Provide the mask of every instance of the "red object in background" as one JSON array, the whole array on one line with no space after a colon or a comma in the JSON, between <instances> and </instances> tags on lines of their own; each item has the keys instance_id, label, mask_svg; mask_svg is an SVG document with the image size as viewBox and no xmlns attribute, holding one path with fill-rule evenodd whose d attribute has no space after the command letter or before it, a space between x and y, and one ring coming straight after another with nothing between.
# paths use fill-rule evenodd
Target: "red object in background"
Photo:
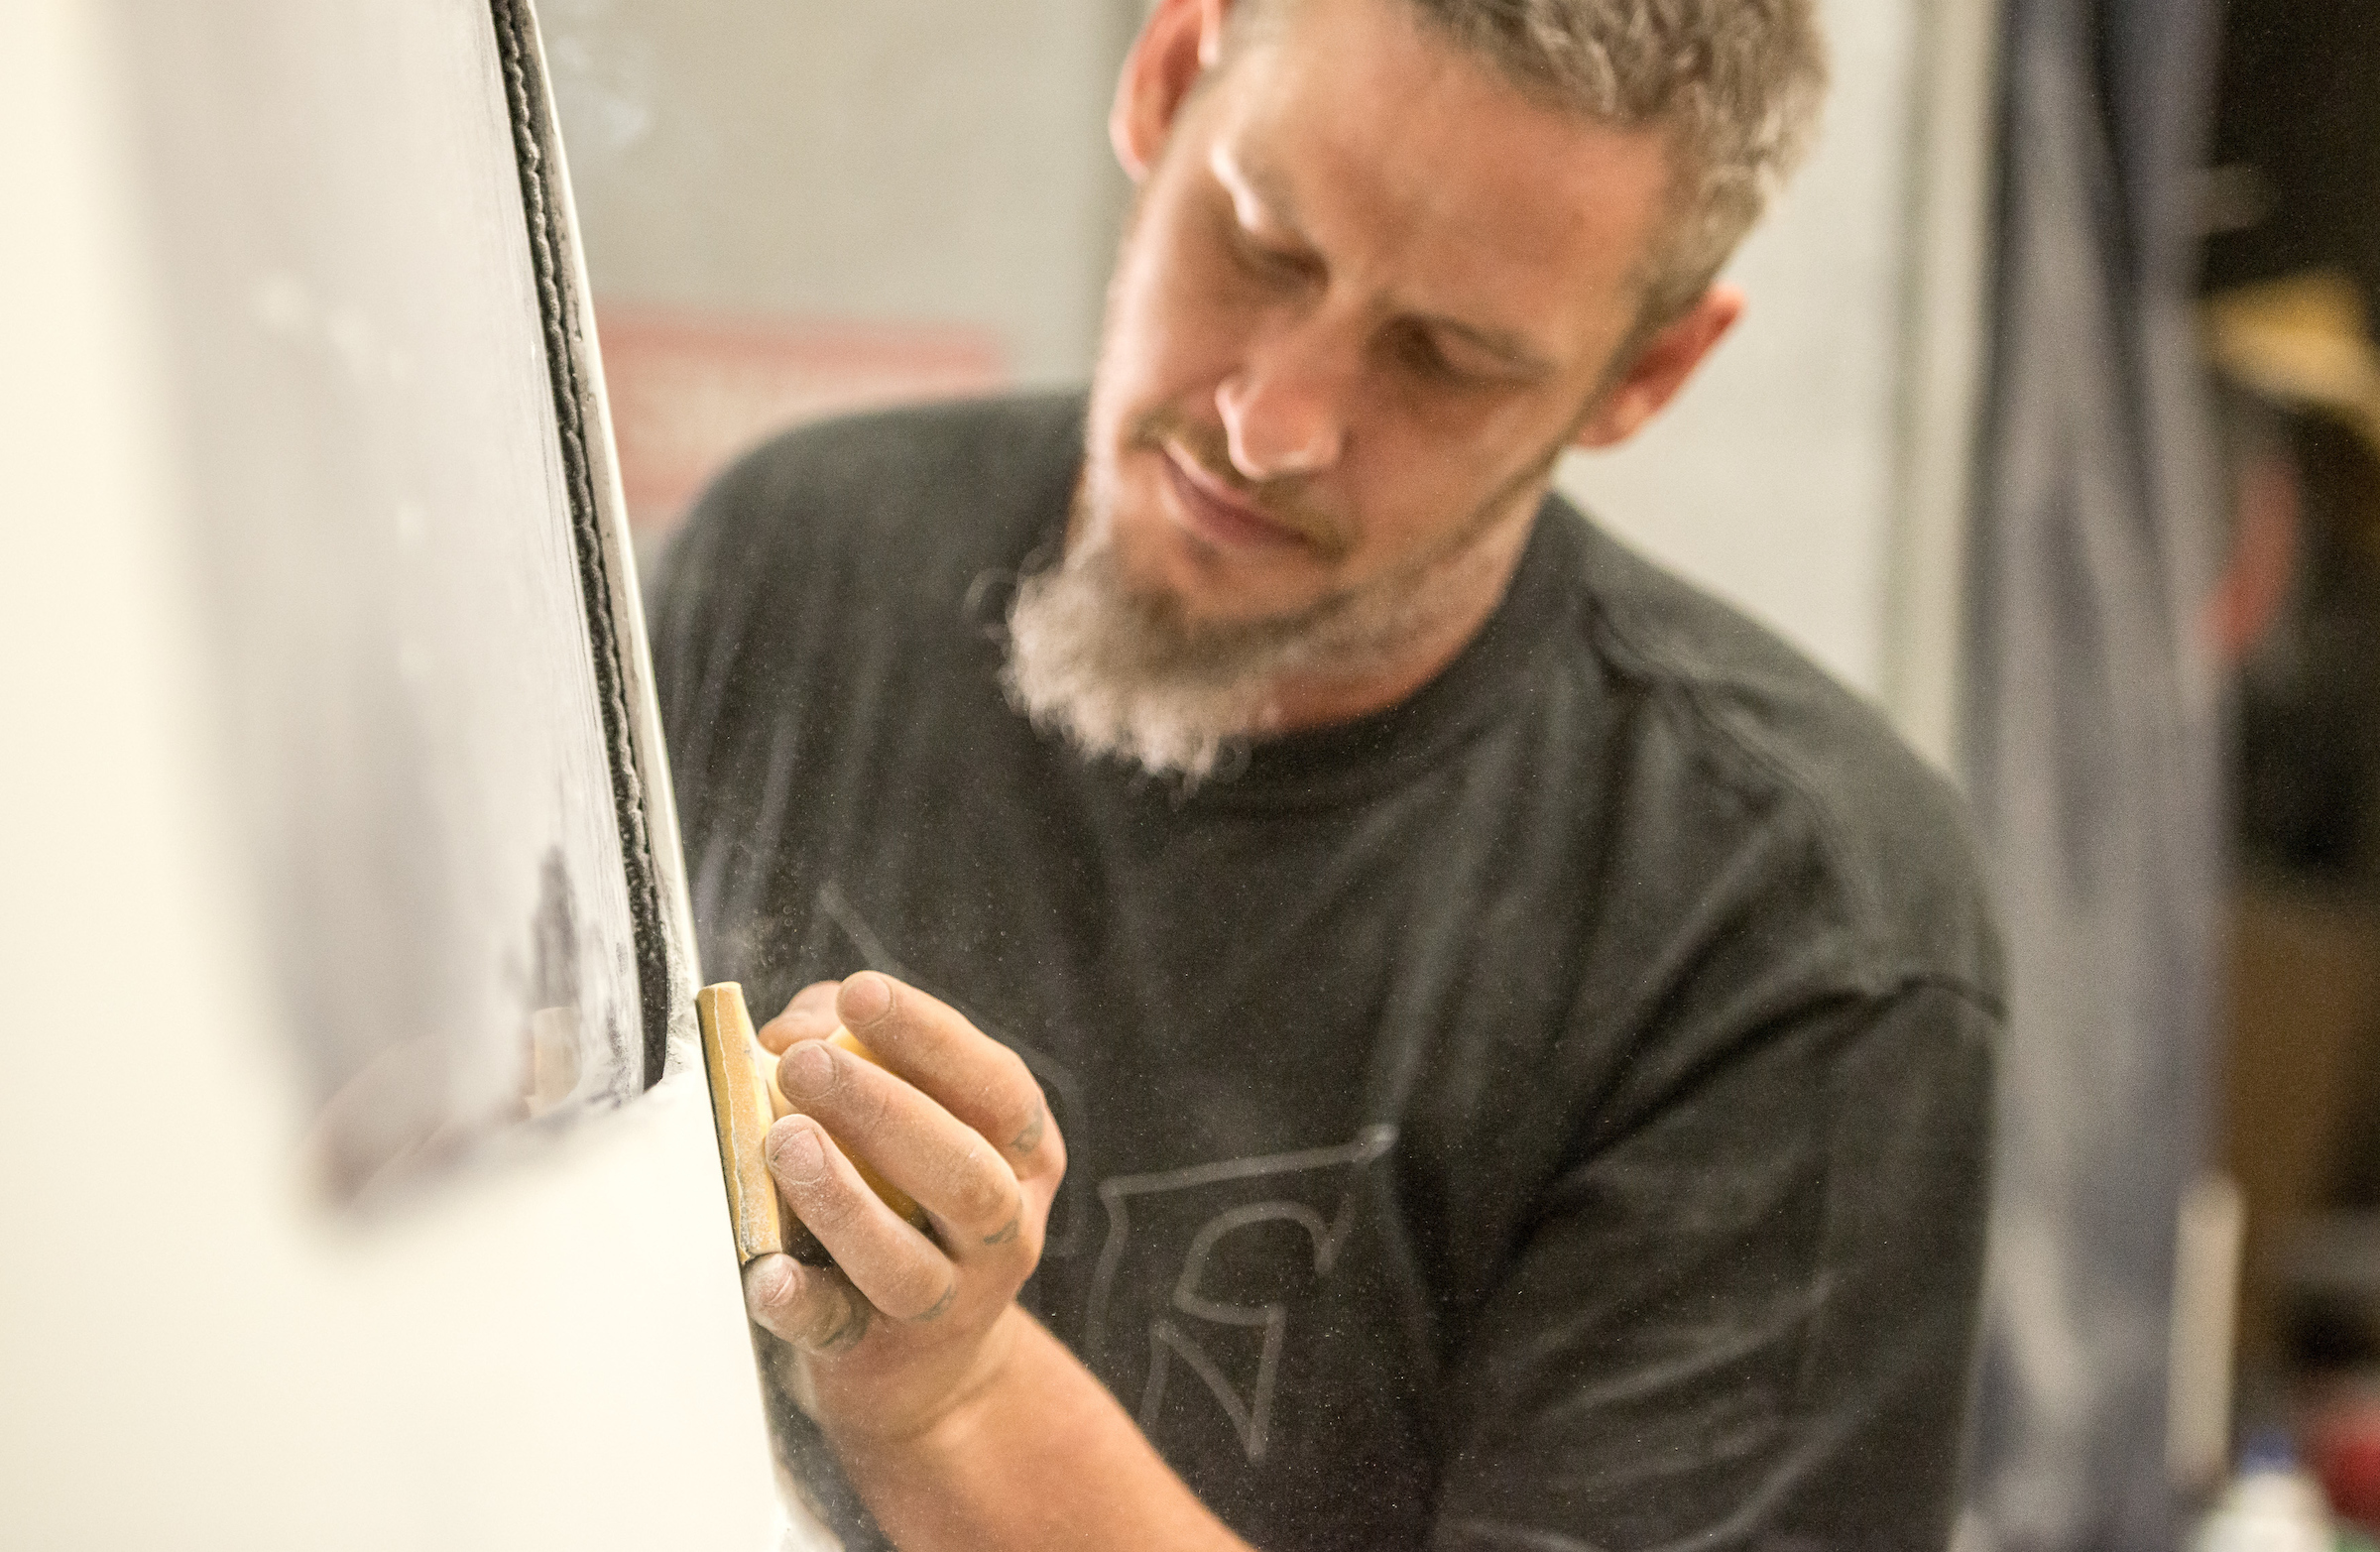
<instances>
[{"instance_id":1,"label":"red object in background","mask_svg":"<svg viewBox=\"0 0 2380 1552\"><path fill-rule=\"evenodd\" d=\"M598 306L597 328L625 494L641 546L672 529L709 479L737 454L787 424L857 409L924 399L957 397L996 390L1009 379L1003 352L991 332L966 326L856 323L667 309L631 305Z\"/></svg>"},{"instance_id":2,"label":"red object in background","mask_svg":"<svg viewBox=\"0 0 2380 1552\"><path fill-rule=\"evenodd\" d=\"M2366 1390L2323 1407L2313 1420L2310 1436L2310 1462L2322 1484L2334 1512L2368 1529L2380 1530L2380 1391Z\"/></svg>"},{"instance_id":3,"label":"red object in background","mask_svg":"<svg viewBox=\"0 0 2380 1552\"><path fill-rule=\"evenodd\" d=\"M2303 524L2303 500L2297 467L2285 454L2269 450L2250 459L2234 477L2234 529L2231 550L2213 596L2206 602L2202 623L2224 666L2237 665L2248 654L2285 605L2298 565Z\"/></svg>"}]
</instances>

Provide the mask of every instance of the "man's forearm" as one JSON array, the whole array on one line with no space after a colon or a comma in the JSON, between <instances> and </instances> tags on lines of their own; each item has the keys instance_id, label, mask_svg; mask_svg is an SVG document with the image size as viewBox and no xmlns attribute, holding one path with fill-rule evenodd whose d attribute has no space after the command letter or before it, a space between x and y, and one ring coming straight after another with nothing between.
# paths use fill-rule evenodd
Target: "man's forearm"
<instances>
[{"instance_id":1,"label":"man's forearm","mask_svg":"<svg viewBox=\"0 0 2380 1552\"><path fill-rule=\"evenodd\" d=\"M994 1381L919 1438L896 1441L847 1437L834 1440L846 1472L893 1543L905 1552L1249 1552L1249 1548L1206 1508L1163 1461L1106 1388L1060 1342L1018 1309L1010 1354Z\"/></svg>"}]
</instances>

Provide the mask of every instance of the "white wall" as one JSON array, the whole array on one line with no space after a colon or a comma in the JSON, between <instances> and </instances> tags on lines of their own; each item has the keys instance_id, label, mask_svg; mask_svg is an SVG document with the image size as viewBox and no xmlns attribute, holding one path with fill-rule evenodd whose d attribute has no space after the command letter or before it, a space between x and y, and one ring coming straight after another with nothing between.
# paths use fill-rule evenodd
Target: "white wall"
<instances>
[{"instance_id":1,"label":"white wall","mask_svg":"<svg viewBox=\"0 0 2380 1552\"><path fill-rule=\"evenodd\" d=\"M1074 382L1087 374L1126 185L1108 148L1104 127L1114 70L1139 21L1139 0L546 0L541 8L598 298L799 316L960 323L991 327L1007 347L1011 369L1023 382Z\"/></svg>"},{"instance_id":2,"label":"white wall","mask_svg":"<svg viewBox=\"0 0 2380 1552\"><path fill-rule=\"evenodd\" d=\"M1751 298L1743 320L1668 413L1625 448L1567 459L1561 485L1614 532L1773 625L1847 682L1873 693L1884 685L1884 590L1893 518L1911 91L1918 13L1909 0L1829 0L1821 7L1833 55L1834 78L1822 140L1779 206L1738 255L1728 274Z\"/></svg>"}]
</instances>

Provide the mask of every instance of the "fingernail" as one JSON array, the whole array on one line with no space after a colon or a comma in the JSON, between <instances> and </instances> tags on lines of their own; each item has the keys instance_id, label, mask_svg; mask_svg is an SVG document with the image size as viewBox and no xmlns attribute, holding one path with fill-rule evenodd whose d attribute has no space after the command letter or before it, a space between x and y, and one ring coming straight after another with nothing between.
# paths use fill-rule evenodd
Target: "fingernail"
<instances>
[{"instance_id":1,"label":"fingernail","mask_svg":"<svg viewBox=\"0 0 2380 1552\"><path fill-rule=\"evenodd\" d=\"M785 1301L792 1295L799 1275L791 1258L780 1254L760 1256L746 1266L744 1276L748 1307L756 1313L765 1312Z\"/></svg>"},{"instance_id":2,"label":"fingernail","mask_svg":"<svg viewBox=\"0 0 2380 1552\"><path fill-rule=\"evenodd\" d=\"M892 989L883 976L873 973L863 973L844 981L837 1005L846 1024L871 1023L883 1017L890 1010L892 1003Z\"/></svg>"},{"instance_id":3,"label":"fingernail","mask_svg":"<svg viewBox=\"0 0 2380 1552\"><path fill-rule=\"evenodd\" d=\"M806 1185L815 1183L824 1176L823 1152L812 1127L799 1121L779 1124L780 1134L772 1144L769 1161L773 1173L788 1185Z\"/></svg>"},{"instance_id":4,"label":"fingernail","mask_svg":"<svg viewBox=\"0 0 2380 1552\"><path fill-rule=\"evenodd\" d=\"M835 1071L833 1054L822 1042L806 1040L791 1047L779 1065L778 1081L788 1098L810 1100L823 1095L833 1084Z\"/></svg>"}]
</instances>

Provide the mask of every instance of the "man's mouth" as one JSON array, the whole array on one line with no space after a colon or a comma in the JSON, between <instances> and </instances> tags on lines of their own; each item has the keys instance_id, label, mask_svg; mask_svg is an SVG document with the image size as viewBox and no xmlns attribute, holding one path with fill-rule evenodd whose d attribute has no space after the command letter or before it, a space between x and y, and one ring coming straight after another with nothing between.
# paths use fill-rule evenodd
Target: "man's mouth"
<instances>
[{"instance_id":1,"label":"man's mouth","mask_svg":"<svg viewBox=\"0 0 2380 1552\"><path fill-rule=\"evenodd\" d=\"M1207 469L1196 457L1170 439L1157 446L1180 521L1194 536L1219 548L1237 551L1301 548L1329 557L1344 548L1328 533L1310 532L1305 526L1273 514Z\"/></svg>"}]
</instances>

